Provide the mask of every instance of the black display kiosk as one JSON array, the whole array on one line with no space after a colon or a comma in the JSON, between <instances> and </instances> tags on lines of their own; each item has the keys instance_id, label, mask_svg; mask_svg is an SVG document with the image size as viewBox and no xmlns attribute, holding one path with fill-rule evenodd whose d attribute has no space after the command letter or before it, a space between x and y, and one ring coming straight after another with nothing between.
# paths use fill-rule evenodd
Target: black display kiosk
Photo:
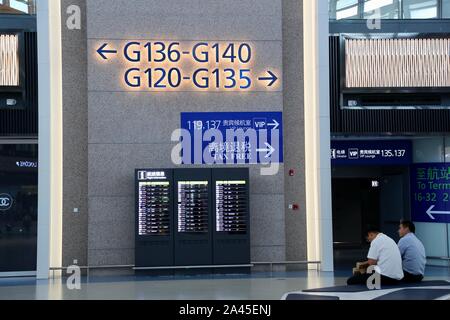
<instances>
[{"instance_id":1,"label":"black display kiosk","mask_svg":"<svg viewBox=\"0 0 450 320\"><path fill-rule=\"evenodd\" d=\"M136 169L136 238L135 265L137 270L153 270L159 267L202 267L216 269L229 266L250 265L250 228L249 205L249 168L226 168L210 169L184 168L182 169Z\"/></svg>"},{"instance_id":2,"label":"black display kiosk","mask_svg":"<svg viewBox=\"0 0 450 320\"><path fill-rule=\"evenodd\" d=\"M212 173L212 185L214 202L213 211L215 217L213 225L213 263L217 265L238 264L244 264L249 263L250 257L250 240L249 236L250 232L249 209L249 174L248 169L238 169L215 169Z\"/></svg>"},{"instance_id":3,"label":"black display kiosk","mask_svg":"<svg viewBox=\"0 0 450 320\"><path fill-rule=\"evenodd\" d=\"M179 266L200 265L212 265L212 238L211 195L211 170L195 169L180 169L174 171L174 187L176 191L175 198L175 223L176 227L174 253L175 265Z\"/></svg>"},{"instance_id":4,"label":"black display kiosk","mask_svg":"<svg viewBox=\"0 0 450 320\"><path fill-rule=\"evenodd\" d=\"M174 239L173 206L173 170L148 169L150 170L136 170L136 205L135 240L135 267L147 267L174 266L174 261L173 249Z\"/></svg>"}]
</instances>

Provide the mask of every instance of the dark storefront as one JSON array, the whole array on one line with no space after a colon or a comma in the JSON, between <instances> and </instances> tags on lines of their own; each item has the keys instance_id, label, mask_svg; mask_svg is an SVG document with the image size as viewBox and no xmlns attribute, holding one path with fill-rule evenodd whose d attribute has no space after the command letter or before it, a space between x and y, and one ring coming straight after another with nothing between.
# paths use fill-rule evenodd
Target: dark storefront
<instances>
[{"instance_id":1,"label":"dark storefront","mask_svg":"<svg viewBox=\"0 0 450 320\"><path fill-rule=\"evenodd\" d=\"M0 37L2 73L0 79L0 275L15 274L13 275L27 274L36 270L37 245L37 187L38 183L37 106L37 54L36 21L34 13L34 6L30 2L30 7L24 4L18 7L23 11L1 4L0 11Z\"/></svg>"},{"instance_id":2,"label":"dark storefront","mask_svg":"<svg viewBox=\"0 0 450 320\"><path fill-rule=\"evenodd\" d=\"M425 244L430 264L442 265L442 260L432 258L449 257L448 234L449 225L438 219L431 219L426 213L432 209L445 207L445 198L449 194L414 190L411 172L415 166L429 168L431 163L443 169L449 160L448 136L450 131L450 87L447 73L450 21L441 18L443 8L433 6L424 10L436 9L436 16L413 20L407 17L409 7L403 10L401 4L394 1L392 5L380 8L382 20L371 20L372 12L366 12L362 2L355 1L355 17L341 17L349 8L339 9L339 1L332 1L341 19L330 21L330 105L332 148L332 182L334 246L336 267L348 266L356 259L364 260L368 245L363 235L364 227L368 224L378 224L384 232L398 241L397 231L399 219L411 219L418 223L418 235ZM397 146L396 141L408 142L411 147ZM437 233L442 240L436 243ZM403 152L409 153L407 158Z\"/></svg>"},{"instance_id":3,"label":"dark storefront","mask_svg":"<svg viewBox=\"0 0 450 320\"><path fill-rule=\"evenodd\" d=\"M28 144L4 144L0 146L0 272L32 271L36 269L37 213L37 144L32 145Z\"/></svg>"}]
</instances>

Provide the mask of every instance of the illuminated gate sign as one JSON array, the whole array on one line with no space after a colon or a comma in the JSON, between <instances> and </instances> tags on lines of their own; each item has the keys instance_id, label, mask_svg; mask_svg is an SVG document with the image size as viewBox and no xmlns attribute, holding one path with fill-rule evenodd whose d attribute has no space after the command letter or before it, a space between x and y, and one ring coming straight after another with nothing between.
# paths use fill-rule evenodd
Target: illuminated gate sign
<instances>
[{"instance_id":1,"label":"illuminated gate sign","mask_svg":"<svg viewBox=\"0 0 450 320\"><path fill-rule=\"evenodd\" d=\"M200 41L196 42L186 41L146 41L141 40L120 42L116 40L112 41L99 42L94 46L96 58L100 63L118 65L120 71L117 79L121 84L122 88L128 91L280 91L280 74L276 67L258 62L258 54L257 45L251 42L241 41ZM274 60L281 61L281 55Z\"/></svg>"}]
</instances>

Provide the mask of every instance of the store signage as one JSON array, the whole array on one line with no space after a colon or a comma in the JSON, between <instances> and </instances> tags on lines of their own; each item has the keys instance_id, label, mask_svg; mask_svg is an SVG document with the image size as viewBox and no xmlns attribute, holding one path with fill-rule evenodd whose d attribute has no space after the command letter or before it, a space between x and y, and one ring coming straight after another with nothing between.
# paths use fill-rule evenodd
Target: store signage
<instances>
[{"instance_id":1,"label":"store signage","mask_svg":"<svg viewBox=\"0 0 450 320\"><path fill-rule=\"evenodd\" d=\"M195 112L181 113L181 128L190 135L183 141L183 164L190 164L247 164L270 163L283 163L283 129L282 112L207 112L201 113Z\"/></svg>"},{"instance_id":2,"label":"store signage","mask_svg":"<svg viewBox=\"0 0 450 320\"><path fill-rule=\"evenodd\" d=\"M94 48L96 57L100 63L116 65L120 64L118 79L121 83L123 88L128 91L239 91L237 92L280 90L281 77L278 69L271 66L260 65L255 47L251 42L221 41L151 41L137 40L135 41L107 41L98 43Z\"/></svg>"},{"instance_id":3,"label":"store signage","mask_svg":"<svg viewBox=\"0 0 450 320\"><path fill-rule=\"evenodd\" d=\"M38 167L38 163L35 161L16 161L16 166L20 168L36 168Z\"/></svg>"},{"instance_id":4,"label":"store signage","mask_svg":"<svg viewBox=\"0 0 450 320\"><path fill-rule=\"evenodd\" d=\"M385 140L371 141L361 140L349 141L331 141L331 159L333 165L408 165L412 163L412 146L411 141L405 140Z\"/></svg>"},{"instance_id":5,"label":"store signage","mask_svg":"<svg viewBox=\"0 0 450 320\"><path fill-rule=\"evenodd\" d=\"M4 194L0 194L0 211L6 211L10 209L12 207L13 203L13 199L11 195L3 193Z\"/></svg>"},{"instance_id":6,"label":"store signage","mask_svg":"<svg viewBox=\"0 0 450 320\"><path fill-rule=\"evenodd\" d=\"M414 164L411 168L411 181L412 203L411 208L412 220L420 222L427 222L450 223L450 164L438 163L425 163L421 164Z\"/></svg>"}]
</instances>

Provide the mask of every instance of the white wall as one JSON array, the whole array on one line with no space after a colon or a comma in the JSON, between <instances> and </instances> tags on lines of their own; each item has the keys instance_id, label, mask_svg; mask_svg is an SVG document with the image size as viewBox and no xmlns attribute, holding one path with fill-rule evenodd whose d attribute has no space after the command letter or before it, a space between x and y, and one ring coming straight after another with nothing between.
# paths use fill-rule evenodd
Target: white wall
<instances>
[{"instance_id":1,"label":"white wall","mask_svg":"<svg viewBox=\"0 0 450 320\"><path fill-rule=\"evenodd\" d=\"M328 0L315 0L313 1L304 1L304 63L305 79L304 83L305 103L305 164L306 186L308 261L320 260L322 271L333 271L333 245L332 222L331 191L330 129L329 84L329 47L328 43L329 31Z\"/></svg>"},{"instance_id":2,"label":"white wall","mask_svg":"<svg viewBox=\"0 0 450 320\"><path fill-rule=\"evenodd\" d=\"M61 53L60 0L38 0L37 5L38 64L39 79L38 103L39 107L39 139L38 208L37 279L45 279L49 278L49 267L61 267L62 235L62 133Z\"/></svg>"}]
</instances>

